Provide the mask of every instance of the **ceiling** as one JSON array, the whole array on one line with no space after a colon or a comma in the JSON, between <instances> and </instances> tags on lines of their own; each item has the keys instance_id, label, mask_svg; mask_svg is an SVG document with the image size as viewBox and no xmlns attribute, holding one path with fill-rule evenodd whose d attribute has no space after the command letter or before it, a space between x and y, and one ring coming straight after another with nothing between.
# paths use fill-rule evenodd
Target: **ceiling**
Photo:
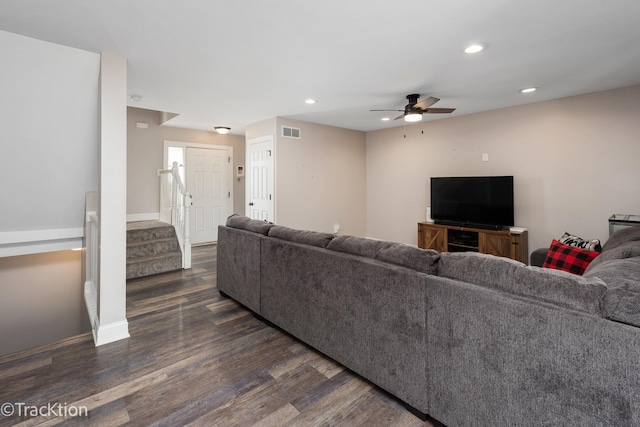
<instances>
[{"instance_id":1,"label":"ceiling","mask_svg":"<svg viewBox=\"0 0 640 427\"><path fill-rule=\"evenodd\" d=\"M632 85L640 84L640 0L484 0L405 0L401 2L361 0L302 1L298 0L101 0L0 0L0 29L84 50L117 54L128 58L128 92L143 97L138 101L128 99L131 106L179 114L167 125L211 131L214 126L230 126L234 134L243 134L247 125L278 116L365 131L402 125L402 121L381 122L383 116L394 118L399 113L368 112L372 109L402 109L410 92L442 99L435 107L455 107L452 115L425 115L426 121ZM479 54L464 54L463 49L471 43L483 43L487 48ZM525 95L518 90L532 85L540 89ZM303 103L308 97L318 100L313 106Z\"/></svg>"}]
</instances>

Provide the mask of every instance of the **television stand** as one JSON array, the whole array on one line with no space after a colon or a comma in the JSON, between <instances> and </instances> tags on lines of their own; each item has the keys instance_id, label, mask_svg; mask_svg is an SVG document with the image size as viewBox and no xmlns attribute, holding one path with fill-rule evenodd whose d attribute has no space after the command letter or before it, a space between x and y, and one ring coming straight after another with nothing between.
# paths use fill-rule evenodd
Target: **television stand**
<instances>
[{"instance_id":1,"label":"television stand","mask_svg":"<svg viewBox=\"0 0 640 427\"><path fill-rule=\"evenodd\" d=\"M429 222L418 222L418 247L425 249L433 249L443 252L450 252L471 251L510 258L528 264L528 235L526 230L521 233L513 233L508 229L493 230L456 225L437 224Z\"/></svg>"},{"instance_id":2,"label":"television stand","mask_svg":"<svg viewBox=\"0 0 640 427\"><path fill-rule=\"evenodd\" d=\"M447 221L435 220L435 224L461 228L477 229L490 230L502 230L502 226L489 224L473 223L467 222L463 223L452 221Z\"/></svg>"}]
</instances>

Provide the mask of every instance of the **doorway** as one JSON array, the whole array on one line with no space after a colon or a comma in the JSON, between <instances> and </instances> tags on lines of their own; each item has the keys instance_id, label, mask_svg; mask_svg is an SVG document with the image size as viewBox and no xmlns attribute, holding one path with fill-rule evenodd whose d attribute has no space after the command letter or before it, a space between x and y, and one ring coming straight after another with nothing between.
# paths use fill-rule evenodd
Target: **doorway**
<instances>
[{"instance_id":1,"label":"doorway","mask_svg":"<svg viewBox=\"0 0 640 427\"><path fill-rule=\"evenodd\" d=\"M218 227L226 222L226 218L232 213L233 200L232 183L232 147L201 144L165 141L165 163L174 161L178 162L180 174L184 181L186 191L192 195L192 204L189 217L190 227L190 239L192 244L203 244L217 241Z\"/></svg>"},{"instance_id":2,"label":"doorway","mask_svg":"<svg viewBox=\"0 0 640 427\"><path fill-rule=\"evenodd\" d=\"M247 188L246 194L247 208L247 216L256 219L275 222L274 163L274 146L273 135L252 139L247 141Z\"/></svg>"}]
</instances>

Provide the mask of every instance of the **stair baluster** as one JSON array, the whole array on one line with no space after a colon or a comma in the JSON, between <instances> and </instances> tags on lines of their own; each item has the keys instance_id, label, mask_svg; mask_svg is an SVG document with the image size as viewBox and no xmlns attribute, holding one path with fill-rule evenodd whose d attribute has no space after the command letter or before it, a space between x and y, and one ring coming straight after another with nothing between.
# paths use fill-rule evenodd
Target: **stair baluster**
<instances>
[{"instance_id":1,"label":"stair baluster","mask_svg":"<svg viewBox=\"0 0 640 427\"><path fill-rule=\"evenodd\" d=\"M187 192L179 174L178 163L173 161L172 169L158 170L158 175L161 176L160 201L160 220L169 223L174 226L180 245L183 257L182 265L184 269L191 268L191 249L189 225L189 213L192 202L191 195Z\"/></svg>"}]
</instances>

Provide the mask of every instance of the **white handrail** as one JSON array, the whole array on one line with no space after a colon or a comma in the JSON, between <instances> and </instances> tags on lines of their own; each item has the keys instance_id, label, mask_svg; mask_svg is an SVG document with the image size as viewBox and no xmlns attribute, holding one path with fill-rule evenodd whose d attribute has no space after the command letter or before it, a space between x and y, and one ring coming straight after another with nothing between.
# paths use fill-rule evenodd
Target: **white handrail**
<instances>
[{"instance_id":1,"label":"white handrail","mask_svg":"<svg viewBox=\"0 0 640 427\"><path fill-rule=\"evenodd\" d=\"M98 200L98 192L87 192L85 200L85 212L84 245L85 250L84 257L84 269L85 273L84 282L84 297L95 341L99 323L99 312L98 308L100 283L99 272L99 259L100 235L99 218L97 214Z\"/></svg>"},{"instance_id":2,"label":"white handrail","mask_svg":"<svg viewBox=\"0 0 640 427\"><path fill-rule=\"evenodd\" d=\"M173 162L172 168L165 170L158 170L158 174L161 178L160 195L160 220L172 224L176 232L182 253L182 265L184 269L191 268L191 252L189 214L192 203L191 195L187 192L180 176L177 162Z\"/></svg>"}]
</instances>

